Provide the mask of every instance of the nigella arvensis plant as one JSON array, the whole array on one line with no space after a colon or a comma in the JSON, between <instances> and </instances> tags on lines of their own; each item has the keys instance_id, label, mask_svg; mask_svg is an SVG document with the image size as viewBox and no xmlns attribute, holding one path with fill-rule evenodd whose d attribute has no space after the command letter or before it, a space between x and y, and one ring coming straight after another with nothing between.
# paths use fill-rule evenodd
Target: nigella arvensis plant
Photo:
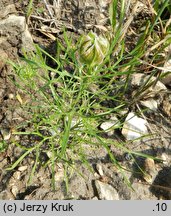
<instances>
[{"instance_id":1,"label":"nigella arvensis plant","mask_svg":"<svg viewBox=\"0 0 171 216\"><path fill-rule=\"evenodd\" d=\"M101 64L103 61L109 49L109 43L107 39L101 36L99 36L91 31L86 35L83 36L81 40L81 43L79 52L80 60L82 63L87 65L91 67L94 67Z\"/></svg>"}]
</instances>

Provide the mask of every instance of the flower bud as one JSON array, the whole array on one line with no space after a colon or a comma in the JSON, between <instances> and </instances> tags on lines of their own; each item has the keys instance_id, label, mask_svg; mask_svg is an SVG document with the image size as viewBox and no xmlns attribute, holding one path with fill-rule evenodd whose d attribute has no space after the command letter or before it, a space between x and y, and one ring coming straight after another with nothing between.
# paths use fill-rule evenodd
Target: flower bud
<instances>
[{"instance_id":1,"label":"flower bud","mask_svg":"<svg viewBox=\"0 0 171 216\"><path fill-rule=\"evenodd\" d=\"M109 49L109 43L107 39L101 36L97 36L97 34L92 32L89 32L88 35L82 37L79 53L80 55L80 61L83 63L88 65L92 67L98 65L102 63Z\"/></svg>"}]
</instances>

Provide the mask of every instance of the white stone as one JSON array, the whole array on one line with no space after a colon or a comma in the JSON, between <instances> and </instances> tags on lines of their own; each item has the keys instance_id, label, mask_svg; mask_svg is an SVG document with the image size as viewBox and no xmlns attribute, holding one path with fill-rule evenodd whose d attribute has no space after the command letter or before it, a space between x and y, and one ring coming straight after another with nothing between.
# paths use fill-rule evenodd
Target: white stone
<instances>
[{"instance_id":1,"label":"white stone","mask_svg":"<svg viewBox=\"0 0 171 216\"><path fill-rule=\"evenodd\" d=\"M12 187L11 191L15 198L16 196L17 195L19 191L17 186L16 185L12 186Z\"/></svg>"},{"instance_id":2,"label":"white stone","mask_svg":"<svg viewBox=\"0 0 171 216\"><path fill-rule=\"evenodd\" d=\"M98 180L96 180L95 183L99 197L102 200L119 200L119 196L115 188L114 188L110 185L102 182Z\"/></svg>"},{"instance_id":3,"label":"white stone","mask_svg":"<svg viewBox=\"0 0 171 216\"><path fill-rule=\"evenodd\" d=\"M113 125L114 127L114 123L111 121L105 121L107 122L103 122L100 126L101 129L105 131L109 130Z\"/></svg>"},{"instance_id":4,"label":"white stone","mask_svg":"<svg viewBox=\"0 0 171 216\"><path fill-rule=\"evenodd\" d=\"M143 119L138 117L132 112L130 112L125 120L122 130L122 134L124 135L127 140L133 140L149 133L148 132L146 125L147 123L147 121Z\"/></svg>"},{"instance_id":5,"label":"white stone","mask_svg":"<svg viewBox=\"0 0 171 216\"><path fill-rule=\"evenodd\" d=\"M119 125L119 120L114 116L113 115L110 119L110 120L103 122L100 126L101 129L105 131L109 130L113 127L119 127L120 123ZM113 129L114 131L114 128Z\"/></svg>"},{"instance_id":6,"label":"white stone","mask_svg":"<svg viewBox=\"0 0 171 216\"><path fill-rule=\"evenodd\" d=\"M168 165L169 165L170 160L168 159L170 159L168 155L166 153L162 153L161 158L163 161L162 160L163 164Z\"/></svg>"},{"instance_id":7,"label":"white stone","mask_svg":"<svg viewBox=\"0 0 171 216\"><path fill-rule=\"evenodd\" d=\"M52 151L47 151L46 153L49 158L53 157L52 156Z\"/></svg>"},{"instance_id":8,"label":"white stone","mask_svg":"<svg viewBox=\"0 0 171 216\"><path fill-rule=\"evenodd\" d=\"M96 166L96 168L100 176L103 176L104 174L103 170L102 165L98 163Z\"/></svg>"},{"instance_id":9,"label":"white stone","mask_svg":"<svg viewBox=\"0 0 171 216\"><path fill-rule=\"evenodd\" d=\"M152 99L148 100L146 100L140 101L141 104L146 107L153 111L157 111L158 107L158 104L156 100Z\"/></svg>"},{"instance_id":10,"label":"white stone","mask_svg":"<svg viewBox=\"0 0 171 216\"><path fill-rule=\"evenodd\" d=\"M91 199L93 200L98 200L98 198L96 196Z\"/></svg>"},{"instance_id":11,"label":"white stone","mask_svg":"<svg viewBox=\"0 0 171 216\"><path fill-rule=\"evenodd\" d=\"M161 78L161 81L163 84L171 86L171 59L169 59L169 60L165 62L162 73L161 74L161 75L165 75L163 76L165 77Z\"/></svg>"},{"instance_id":12,"label":"white stone","mask_svg":"<svg viewBox=\"0 0 171 216\"><path fill-rule=\"evenodd\" d=\"M27 170L28 166L26 164L25 166L21 166L17 169L22 172L26 170Z\"/></svg>"},{"instance_id":13,"label":"white stone","mask_svg":"<svg viewBox=\"0 0 171 216\"><path fill-rule=\"evenodd\" d=\"M81 118L77 116L74 116L71 120L71 128L72 128L76 127L75 129L79 129L77 127L80 127L79 128L83 126ZM66 118L67 122L68 120L68 115Z\"/></svg>"},{"instance_id":14,"label":"white stone","mask_svg":"<svg viewBox=\"0 0 171 216\"><path fill-rule=\"evenodd\" d=\"M20 171L16 171L15 173L14 171L13 177L18 180L19 180L21 176L21 172Z\"/></svg>"},{"instance_id":15,"label":"white stone","mask_svg":"<svg viewBox=\"0 0 171 216\"><path fill-rule=\"evenodd\" d=\"M71 128L76 127L74 126L79 125L80 121L78 118L73 118L71 121Z\"/></svg>"},{"instance_id":16,"label":"white stone","mask_svg":"<svg viewBox=\"0 0 171 216\"><path fill-rule=\"evenodd\" d=\"M56 182L57 180L58 182L63 180L65 175L65 171L62 163L58 163L57 166L57 170L54 177Z\"/></svg>"},{"instance_id":17,"label":"white stone","mask_svg":"<svg viewBox=\"0 0 171 216\"><path fill-rule=\"evenodd\" d=\"M6 128L1 128L3 129L0 129L1 134L4 140L6 141L10 139L11 137L11 133L10 129Z\"/></svg>"},{"instance_id":18,"label":"white stone","mask_svg":"<svg viewBox=\"0 0 171 216\"><path fill-rule=\"evenodd\" d=\"M11 93L8 95L9 99L12 99L10 100L14 99L14 94Z\"/></svg>"},{"instance_id":19,"label":"white stone","mask_svg":"<svg viewBox=\"0 0 171 216\"><path fill-rule=\"evenodd\" d=\"M55 174L54 178L56 179L54 180L58 182L63 180L64 178L64 170L62 169L63 170L58 170Z\"/></svg>"}]
</instances>

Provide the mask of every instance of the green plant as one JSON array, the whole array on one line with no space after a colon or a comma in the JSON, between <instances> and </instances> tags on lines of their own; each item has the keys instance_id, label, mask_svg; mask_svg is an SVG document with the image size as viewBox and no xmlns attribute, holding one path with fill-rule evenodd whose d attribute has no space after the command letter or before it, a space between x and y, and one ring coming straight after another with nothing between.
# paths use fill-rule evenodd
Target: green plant
<instances>
[{"instance_id":1,"label":"green plant","mask_svg":"<svg viewBox=\"0 0 171 216\"><path fill-rule=\"evenodd\" d=\"M26 12L26 18L28 24L28 22L30 17L33 11L33 1L35 0L29 0L28 7L27 5Z\"/></svg>"},{"instance_id":2,"label":"green plant","mask_svg":"<svg viewBox=\"0 0 171 216\"><path fill-rule=\"evenodd\" d=\"M158 34L157 40L161 40L161 36L154 28L160 26L159 19L162 12L168 5L167 0L152 20L148 20L144 25L144 31L139 33L139 36L134 44L132 49L127 50L126 37L127 32L133 18L136 7L125 22L124 18L125 10L125 1L121 0L121 9L119 14L117 10L117 5L119 1L113 0L110 7L110 17L112 29L110 34L105 37L99 36L92 32L87 35L83 35L78 44L73 45L72 38L67 37L67 33L64 31L64 40L62 44L58 39L57 44L56 56L52 56L36 45L35 52L29 54L25 54L23 61L17 64L13 62L12 64L17 76L17 82L15 83L22 92L29 96L29 101L22 104L22 108L28 113L28 119L24 124L17 126L15 135L34 137L34 142L27 146L22 145L19 141L14 143L25 151L7 170L11 170L18 166L27 155L34 154L35 160L30 177L30 182L36 170L37 165L40 163L40 152L50 153L50 157L44 166L50 166L52 173L52 186L55 188L54 166L57 161L63 163L65 167L65 179L68 189L68 171L75 168L76 161L80 161L90 169L88 155L86 148L95 150L99 148L104 148L114 165L124 174L124 170L112 153L109 147L113 146L131 154L147 157L146 155L132 151L125 147L124 141L119 143L115 140L110 138L107 139L103 137L103 132L98 129L99 124L103 122L110 114L115 114L121 117L121 122L125 118L120 114L123 109L133 107L139 100L144 91L149 88L148 81L142 86L131 100L125 96L127 92L129 85L128 85L131 74L138 72L145 72L141 69L142 61L152 64L157 63L160 52L164 50L169 39L152 50L149 49L157 43L155 34ZM54 68L47 64L47 58L55 62L56 67ZM151 72L151 76L155 75L159 72L155 66ZM148 51L155 52L152 58L146 55ZM113 127L121 130L122 125ZM24 132L20 131L23 126L27 130ZM129 181L125 178L126 182L130 185ZM80 58L76 57L79 52ZM71 67L66 69L68 65Z\"/></svg>"},{"instance_id":3,"label":"green plant","mask_svg":"<svg viewBox=\"0 0 171 216\"><path fill-rule=\"evenodd\" d=\"M7 143L4 141L0 141L0 152L4 152L5 151L7 147Z\"/></svg>"}]
</instances>

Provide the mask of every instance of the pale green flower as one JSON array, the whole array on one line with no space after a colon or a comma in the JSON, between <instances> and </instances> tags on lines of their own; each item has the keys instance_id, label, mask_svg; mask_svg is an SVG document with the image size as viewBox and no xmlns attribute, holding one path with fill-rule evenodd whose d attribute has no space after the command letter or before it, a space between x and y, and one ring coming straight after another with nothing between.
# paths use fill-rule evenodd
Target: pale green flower
<instances>
[{"instance_id":1,"label":"pale green flower","mask_svg":"<svg viewBox=\"0 0 171 216\"><path fill-rule=\"evenodd\" d=\"M92 67L98 65L102 63L109 49L109 43L107 39L101 36L97 36L97 34L92 32L89 32L88 35L82 37L79 53L80 55L80 61L83 63L88 65Z\"/></svg>"}]
</instances>

